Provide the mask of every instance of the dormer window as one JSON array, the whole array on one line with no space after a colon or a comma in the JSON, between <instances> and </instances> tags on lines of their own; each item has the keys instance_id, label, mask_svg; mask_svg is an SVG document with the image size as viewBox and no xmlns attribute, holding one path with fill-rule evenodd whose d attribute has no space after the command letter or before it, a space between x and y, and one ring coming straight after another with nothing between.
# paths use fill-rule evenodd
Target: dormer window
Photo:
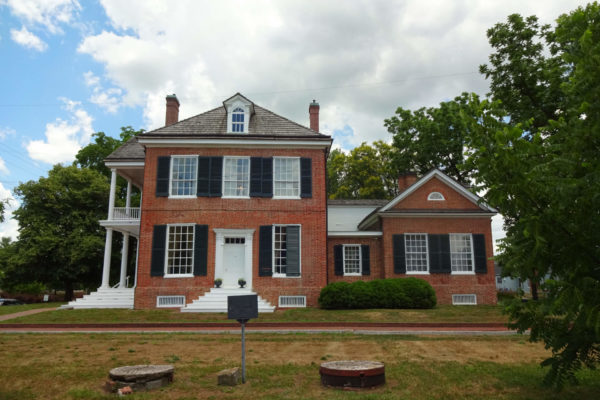
<instances>
[{"instance_id":1,"label":"dormer window","mask_svg":"<svg viewBox=\"0 0 600 400\"><path fill-rule=\"evenodd\" d=\"M238 107L233 110L231 117L231 131L235 133L241 133L245 132L244 126L245 120L245 113L243 109L239 107Z\"/></svg>"},{"instance_id":2,"label":"dormer window","mask_svg":"<svg viewBox=\"0 0 600 400\"><path fill-rule=\"evenodd\" d=\"M427 200L432 201L444 201L445 199L443 195L439 192L431 192L428 196Z\"/></svg>"}]
</instances>

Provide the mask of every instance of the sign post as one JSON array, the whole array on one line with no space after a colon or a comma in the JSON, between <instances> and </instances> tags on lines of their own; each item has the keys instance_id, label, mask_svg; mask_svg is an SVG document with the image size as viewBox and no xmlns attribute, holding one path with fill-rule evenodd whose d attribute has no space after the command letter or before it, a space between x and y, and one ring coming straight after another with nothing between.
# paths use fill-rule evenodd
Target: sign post
<instances>
[{"instance_id":1,"label":"sign post","mask_svg":"<svg viewBox=\"0 0 600 400\"><path fill-rule=\"evenodd\" d=\"M228 296L228 319L235 319L241 324L242 344L242 383L245 383L245 324L249 319L258 317L258 300L257 295L243 295L241 296Z\"/></svg>"}]
</instances>

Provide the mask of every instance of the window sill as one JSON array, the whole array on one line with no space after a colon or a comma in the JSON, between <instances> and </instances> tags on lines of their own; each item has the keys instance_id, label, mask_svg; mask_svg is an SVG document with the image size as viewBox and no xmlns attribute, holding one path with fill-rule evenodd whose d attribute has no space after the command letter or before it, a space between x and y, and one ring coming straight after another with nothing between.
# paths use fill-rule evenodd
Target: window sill
<instances>
[{"instance_id":1,"label":"window sill","mask_svg":"<svg viewBox=\"0 0 600 400\"><path fill-rule=\"evenodd\" d=\"M274 274L273 273L272 278L279 278L296 279L301 278L301 274L300 276L288 276L284 274Z\"/></svg>"},{"instance_id":2,"label":"window sill","mask_svg":"<svg viewBox=\"0 0 600 400\"><path fill-rule=\"evenodd\" d=\"M475 275L475 272L473 271L453 271L452 270L451 275Z\"/></svg>"},{"instance_id":3,"label":"window sill","mask_svg":"<svg viewBox=\"0 0 600 400\"><path fill-rule=\"evenodd\" d=\"M168 199L190 199L197 198L197 196L195 195L170 195L169 194Z\"/></svg>"},{"instance_id":4,"label":"window sill","mask_svg":"<svg viewBox=\"0 0 600 400\"><path fill-rule=\"evenodd\" d=\"M406 274L409 275L429 275L431 274L427 271L407 271Z\"/></svg>"},{"instance_id":5,"label":"window sill","mask_svg":"<svg viewBox=\"0 0 600 400\"><path fill-rule=\"evenodd\" d=\"M301 200L301 197L299 196L273 196L272 198L275 200L280 200L278 199L285 200Z\"/></svg>"},{"instance_id":6,"label":"window sill","mask_svg":"<svg viewBox=\"0 0 600 400\"><path fill-rule=\"evenodd\" d=\"M250 199L250 196L223 196L220 198L225 199Z\"/></svg>"},{"instance_id":7,"label":"window sill","mask_svg":"<svg viewBox=\"0 0 600 400\"><path fill-rule=\"evenodd\" d=\"M162 277L165 278L192 278L195 276L192 274L166 274Z\"/></svg>"},{"instance_id":8,"label":"window sill","mask_svg":"<svg viewBox=\"0 0 600 400\"><path fill-rule=\"evenodd\" d=\"M362 274L360 273L344 273L343 277L344 276L362 276Z\"/></svg>"}]
</instances>

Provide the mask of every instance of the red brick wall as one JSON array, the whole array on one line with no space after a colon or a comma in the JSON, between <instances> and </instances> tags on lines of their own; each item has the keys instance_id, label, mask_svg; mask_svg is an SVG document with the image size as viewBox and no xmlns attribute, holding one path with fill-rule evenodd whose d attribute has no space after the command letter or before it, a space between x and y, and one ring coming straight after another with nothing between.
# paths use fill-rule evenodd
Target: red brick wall
<instances>
[{"instance_id":1,"label":"red brick wall","mask_svg":"<svg viewBox=\"0 0 600 400\"><path fill-rule=\"evenodd\" d=\"M489 259L493 254L493 248L491 232L491 217L445 217L415 218L387 217L382 219L384 236L382 245L383 253L384 274L386 278L413 276L427 280L435 288L439 304L452 304L451 294L476 294L478 304L496 304L496 292L494 268L493 261ZM418 275L395 274L393 266L393 251L392 234L419 233L437 234L460 233L479 233L485 235L486 244L487 274L462 275L442 274Z\"/></svg>"},{"instance_id":2,"label":"red brick wall","mask_svg":"<svg viewBox=\"0 0 600 400\"><path fill-rule=\"evenodd\" d=\"M471 209L476 210L480 207L469 200L435 176L405 199L394 206L393 209L405 210L406 209L454 209L458 210ZM431 192L440 192L444 197L446 201L431 201L426 199Z\"/></svg>"},{"instance_id":3,"label":"red brick wall","mask_svg":"<svg viewBox=\"0 0 600 400\"><path fill-rule=\"evenodd\" d=\"M328 277L329 281L328 283L340 281L352 282L361 280L368 281L366 280L380 279L384 278L384 272L382 260L382 241L381 237L369 238L350 237L342 238L333 238L329 237L327 241L327 251L328 249L327 259ZM370 245L370 264L371 274L367 276L341 276L335 275L334 250L334 246L340 244L351 244Z\"/></svg>"},{"instance_id":4,"label":"red brick wall","mask_svg":"<svg viewBox=\"0 0 600 400\"><path fill-rule=\"evenodd\" d=\"M216 236L213 229L254 229L253 246L253 272L252 285L254 290L273 305L278 305L278 295L307 295L307 306L316 306L320 289L326 285L326 211L325 154L323 150L299 149L169 148L147 148L146 153L138 267L138 276L134 308L155 308L157 295L185 295L188 303L213 287L214 277ZM268 198L231 199L199 197L188 199L171 199L155 196L157 161L158 156L188 154L211 156L277 156L310 157L312 161L312 198L293 200L281 200ZM208 273L206 277L178 278L151 277L150 272L152 237L154 224L189 223L206 224L209 228L208 251ZM258 277L259 226L272 224L301 224L301 278Z\"/></svg>"}]
</instances>

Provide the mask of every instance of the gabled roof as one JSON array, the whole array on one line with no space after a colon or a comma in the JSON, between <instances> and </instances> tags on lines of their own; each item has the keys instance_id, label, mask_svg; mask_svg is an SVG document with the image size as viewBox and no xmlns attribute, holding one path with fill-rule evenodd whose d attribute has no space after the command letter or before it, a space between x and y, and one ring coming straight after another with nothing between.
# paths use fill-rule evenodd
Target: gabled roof
<instances>
[{"instance_id":1,"label":"gabled roof","mask_svg":"<svg viewBox=\"0 0 600 400\"><path fill-rule=\"evenodd\" d=\"M143 146L138 143L138 137L133 137L123 144L110 154L105 160L106 162L115 161L144 161L145 157L145 151Z\"/></svg>"},{"instance_id":2,"label":"gabled roof","mask_svg":"<svg viewBox=\"0 0 600 400\"><path fill-rule=\"evenodd\" d=\"M470 215L475 216L483 214L485 215L496 214L497 210L483 202L481 198L471 192L455 180L449 177L438 169L433 169L420 179L382 207L375 210L364 218L358 225L359 230L367 228L377 221L379 216L396 214L400 214L419 216L424 216L428 214L438 214L442 215L459 214L467 216ZM399 211L392 208L408 197L433 178L437 178L449 186L468 200L479 207L478 209L459 210L455 209L412 209Z\"/></svg>"}]
</instances>

